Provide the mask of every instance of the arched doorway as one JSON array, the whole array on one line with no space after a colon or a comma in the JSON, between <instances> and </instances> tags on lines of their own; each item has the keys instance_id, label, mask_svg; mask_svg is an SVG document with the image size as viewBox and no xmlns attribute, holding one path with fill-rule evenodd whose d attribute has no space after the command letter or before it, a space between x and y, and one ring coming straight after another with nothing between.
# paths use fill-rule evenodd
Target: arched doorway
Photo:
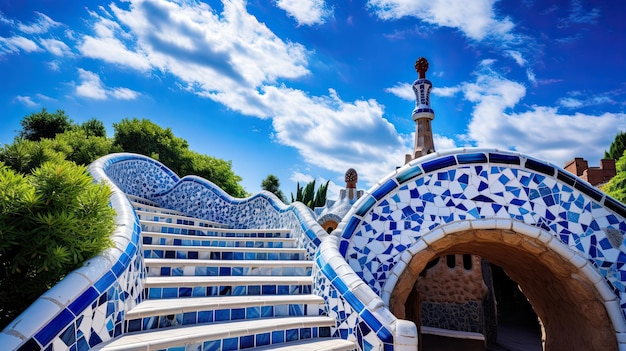
<instances>
[{"instance_id":1,"label":"arched doorway","mask_svg":"<svg viewBox=\"0 0 626 351\"><path fill-rule=\"evenodd\" d=\"M549 235L537 238L518 233L510 230L496 229L472 229L448 234L432 242L424 249L416 253L399 275L398 283L393 287L389 302L391 311L399 318L406 318L405 305L419 274L431 260L442 255L470 254L479 256L501 267L511 279L518 283L542 323L545 350L617 350L616 333L602 297L595 286L595 278L581 269L582 265L575 265L570 257L566 257L554 248L561 243L552 243Z\"/></svg>"}]
</instances>

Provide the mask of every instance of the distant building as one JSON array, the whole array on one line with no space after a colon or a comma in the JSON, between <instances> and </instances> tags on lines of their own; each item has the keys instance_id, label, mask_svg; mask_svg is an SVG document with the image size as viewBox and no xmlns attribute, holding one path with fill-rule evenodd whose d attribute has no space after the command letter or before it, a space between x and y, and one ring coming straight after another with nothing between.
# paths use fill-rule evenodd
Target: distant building
<instances>
[{"instance_id":1,"label":"distant building","mask_svg":"<svg viewBox=\"0 0 626 351\"><path fill-rule=\"evenodd\" d=\"M587 160L577 157L565 164L565 169L593 185L597 187L606 183L616 175L616 167L615 160L611 159L602 159L600 162L600 167L589 167Z\"/></svg>"}]
</instances>

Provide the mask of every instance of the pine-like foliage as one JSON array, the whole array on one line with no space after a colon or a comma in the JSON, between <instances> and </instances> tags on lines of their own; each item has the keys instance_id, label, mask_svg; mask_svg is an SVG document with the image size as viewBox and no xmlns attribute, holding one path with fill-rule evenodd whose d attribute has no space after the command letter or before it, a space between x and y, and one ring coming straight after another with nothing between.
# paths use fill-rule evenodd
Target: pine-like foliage
<instances>
[{"instance_id":1,"label":"pine-like foliage","mask_svg":"<svg viewBox=\"0 0 626 351\"><path fill-rule=\"evenodd\" d=\"M59 162L46 162L28 175L21 174L0 163L0 328L3 327L44 292L85 261L111 246L110 236L114 229L114 210L109 206L110 188L103 184L95 184L84 166L78 166L72 162L61 161Z\"/></svg>"},{"instance_id":2,"label":"pine-like foliage","mask_svg":"<svg viewBox=\"0 0 626 351\"><path fill-rule=\"evenodd\" d=\"M302 188L297 182L297 187L295 199L293 193L291 193L291 202L297 201L301 202L311 209L324 206L326 202L326 198L329 182L329 181L319 187L317 191L315 191L315 179Z\"/></svg>"},{"instance_id":3,"label":"pine-like foliage","mask_svg":"<svg viewBox=\"0 0 626 351\"><path fill-rule=\"evenodd\" d=\"M609 159L619 160L620 158L626 150L626 132L620 131L616 136L613 142L612 142L608 151L605 151L604 158Z\"/></svg>"}]
</instances>

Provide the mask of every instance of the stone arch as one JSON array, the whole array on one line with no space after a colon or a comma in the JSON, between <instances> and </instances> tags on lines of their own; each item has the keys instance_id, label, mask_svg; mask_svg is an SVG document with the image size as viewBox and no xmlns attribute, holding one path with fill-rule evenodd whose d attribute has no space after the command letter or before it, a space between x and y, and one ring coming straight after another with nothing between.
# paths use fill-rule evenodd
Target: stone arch
<instances>
[{"instance_id":1,"label":"stone arch","mask_svg":"<svg viewBox=\"0 0 626 351\"><path fill-rule=\"evenodd\" d=\"M493 221L473 221L464 225L456 224L442 227L424 236L420 250L415 252L409 262L397 265L392 273L400 278L396 281L389 281L383 289L389 292L387 303L392 313L399 318L403 318L406 301L419 274L430 260L441 255L456 254L471 254L480 256L503 268L520 286L542 322L545 346L545 350L587 350L591 349L618 350L617 330L624 330L624 321L620 314L610 312L621 310L614 295L604 280L586 260L544 231L521 223L511 223L507 226Z\"/></svg>"},{"instance_id":2,"label":"stone arch","mask_svg":"<svg viewBox=\"0 0 626 351\"><path fill-rule=\"evenodd\" d=\"M482 149L460 149L430 155L414 160L382 180L356 203L337 229L340 253L366 284L386 302L393 312L400 313L391 298L400 296L394 289L397 283L404 280L405 269L417 275L430 259L443 254L476 254L500 263L526 286L542 320L548 320L546 330L548 348L559 349L560 335L575 333L586 336L585 323L597 323L597 334L611 341L606 346L611 349L626 345L626 326L624 322L626 303L626 208L580 179L553 165L516 153ZM532 263L517 267L486 251L483 247L500 250L522 262ZM538 292L549 285L556 295L561 294L569 304L558 301L554 298L542 300ZM547 274L550 279L538 278L543 285L524 280L524 274ZM551 302L565 310L562 315L547 315ZM598 321L584 319L588 312L600 314ZM488 239L491 234L520 242ZM563 340L576 349L589 344L581 341L578 345ZM580 290L583 297L570 295ZM533 254L532 247L542 248Z\"/></svg>"}]
</instances>

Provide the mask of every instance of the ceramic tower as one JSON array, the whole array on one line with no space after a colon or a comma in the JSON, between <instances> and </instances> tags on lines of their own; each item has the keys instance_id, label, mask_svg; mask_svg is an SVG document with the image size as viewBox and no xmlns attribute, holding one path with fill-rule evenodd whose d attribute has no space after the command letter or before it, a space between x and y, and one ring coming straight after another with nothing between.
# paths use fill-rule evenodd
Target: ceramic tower
<instances>
[{"instance_id":1,"label":"ceramic tower","mask_svg":"<svg viewBox=\"0 0 626 351\"><path fill-rule=\"evenodd\" d=\"M432 83L426 77L426 73L429 67L428 61L421 56L415 63L415 68L418 74L418 79L411 85L416 98L416 106L412 113L412 118L416 124L416 129L415 144L413 154L406 157L406 162L430 153L435 152L431 123L434 118L434 111L430 105L430 94L432 87Z\"/></svg>"}]
</instances>

